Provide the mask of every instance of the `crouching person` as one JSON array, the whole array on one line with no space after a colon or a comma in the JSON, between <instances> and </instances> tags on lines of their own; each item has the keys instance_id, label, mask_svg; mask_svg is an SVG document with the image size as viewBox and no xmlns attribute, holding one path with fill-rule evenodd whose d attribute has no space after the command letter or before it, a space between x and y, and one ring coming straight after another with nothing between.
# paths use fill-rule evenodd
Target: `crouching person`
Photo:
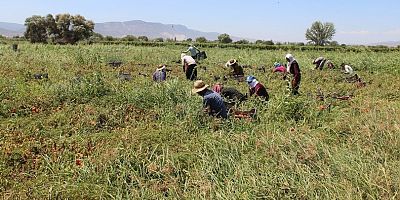
<instances>
[{"instance_id":1,"label":"crouching person","mask_svg":"<svg viewBox=\"0 0 400 200\"><path fill-rule=\"evenodd\" d=\"M204 112L205 112L210 115L213 116L226 119L227 117L227 110L223 101L223 98L217 93L209 89L208 90L208 85L207 85L201 80L199 80L194 82L194 87L192 90L193 93L197 93L199 95L203 97L203 106Z\"/></svg>"},{"instance_id":2,"label":"crouching person","mask_svg":"<svg viewBox=\"0 0 400 200\"><path fill-rule=\"evenodd\" d=\"M353 68L351 66L344 63L342 63L341 66L341 68L344 74L345 74L345 78L347 82L352 83L362 82L361 78L358 75L358 74L354 72Z\"/></svg>"},{"instance_id":3,"label":"crouching person","mask_svg":"<svg viewBox=\"0 0 400 200\"><path fill-rule=\"evenodd\" d=\"M247 82L249 86L249 92L251 97L254 94L259 97L267 101L269 100L269 95L265 87L260 83L257 80L254 76L248 76L246 79Z\"/></svg>"},{"instance_id":4,"label":"crouching person","mask_svg":"<svg viewBox=\"0 0 400 200\"><path fill-rule=\"evenodd\" d=\"M224 85L220 83L216 83L213 87L212 89L213 91L218 93L223 97L230 101L231 102L235 102L239 103L243 101L247 100L247 99L246 95L242 94L241 92L236 89L232 87L224 87Z\"/></svg>"},{"instance_id":5,"label":"crouching person","mask_svg":"<svg viewBox=\"0 0 400 200\"><path fill-rule=\"evenodd\" d=\"M166 80L166 69L165 65L159 65L155 72L153 74L153 81L158 82L162 82Z\"/></svg>"}]
</instances>

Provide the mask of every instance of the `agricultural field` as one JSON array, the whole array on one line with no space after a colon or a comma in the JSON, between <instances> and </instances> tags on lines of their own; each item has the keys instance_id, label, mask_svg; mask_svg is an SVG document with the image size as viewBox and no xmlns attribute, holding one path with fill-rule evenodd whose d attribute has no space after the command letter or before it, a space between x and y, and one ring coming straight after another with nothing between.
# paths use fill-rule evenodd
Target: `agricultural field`
<instances>
[{"instance_id":1,"label":"agricultural field","mask_svg":"<svg viewBox=\"0 0 400 200\"><path fill-rule=\"evenodd\" d=\"M181 65L176 63L185 47L179 46L147 47L123 45L51 45L31 44L20 42L18 52L14 52L8 44L0 44L0 196L4 199L139 199L255 199L400 199L400 183L400 52L297 51L267 50L223 48L204 48L208 55L207 59L201 62L198 72L200 78L210 85L215 84L214 76L222 77L226 72L222 67L230 58L238 59L240 64L250 66L244 69L246 75L254 75L269 89L270 101L264 104L254 97L237 107L242 110L257 109L257 117L251 120L230 118L224 121L205 116L201 110L201 97L191 94L192 82L185 80ZM302 73L300 96L291 96L281 75L271 73L275 61L284 62L285 53L292 53L299 62ZM342 62L349 63L367 84L364 88L345 81L338 67L334 70L313 70L312 59L323 55L330 59L338 66ZM166 63L169 70L167 83L158 84L153 82L150 77L158 64ZM247 92L247 83L220 79L225 85L235 87L243 93ZM122 61L122 66L113 68L107 65L111 61ZM124 80L118 75L123 72L131 74L132 80ZM346 100L332 98L335 96L351 96ZM48 76L35 79L37 72ZM265 65L265 72L259 69Z\"/></svg>"}]
</instances>

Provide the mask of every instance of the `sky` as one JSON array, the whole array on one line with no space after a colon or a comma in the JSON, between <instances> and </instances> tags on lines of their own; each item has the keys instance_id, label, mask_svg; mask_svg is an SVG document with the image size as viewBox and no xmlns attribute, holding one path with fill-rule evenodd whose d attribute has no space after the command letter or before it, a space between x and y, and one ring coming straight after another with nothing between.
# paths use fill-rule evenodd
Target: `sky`
<instances>
[{"instance_id":1,"label":"sky","mask_svg":"<svg viewBox=\"0 0 400 200\"><path fill-rule=\"evenodd\" d=\"M41 15L66 13L83 15L87 19L97 22L140 20L170 24L181 24L198 31L226 33L243 38L295 42L305 42L305 32L314 21L331 22L335 25L336 33L333 39L341 44L369 44L386 41L400 41L400 0L394 0L200 0L196 1L184 0L0 0L0 22L24 23L25 19L33 15Z\"/></svg>"}]
</instances>

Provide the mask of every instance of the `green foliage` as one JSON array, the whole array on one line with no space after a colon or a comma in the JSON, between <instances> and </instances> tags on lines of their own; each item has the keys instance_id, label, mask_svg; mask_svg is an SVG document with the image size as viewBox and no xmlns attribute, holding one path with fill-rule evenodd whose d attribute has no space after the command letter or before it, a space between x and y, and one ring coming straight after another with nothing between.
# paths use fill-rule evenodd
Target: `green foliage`
<instances>
[{"instance_id":1,"label":"green foliage","mask_svg":"<svg viewBox=\"0 0 400 200\"><path fill-rule=\"evenodd\" d=\"M25 20L25 26L27 27L25 32L24 35L30 42L35 43L43 43L47 41L47 36L48 38L47 31L47 23L45 18L41 16L35 15L31 17L30 17Z\"/></svg>"},{"instance_id":2,"label":"green foliage","mask_svg":"<svg viewBox=\"0 0 400 200\"><path fill-rule=\"evenodd\" d=\"M196 43L206 43L207 41L208 40L204 37L200 37L196 38L195 42L196 40Z\"/></svg>"},{"instance_id":3,"label":"green foliage","mask_svg":"<svg viewBox=\"0 0 400 200\"><path fill-rule=\"evenodd\" d=\"M173 63L187 43L168 43L113 41L112 45L99 44L85 45L48 45L20 42L21 52L12 52L9 44L1 45L0 75L0 198L16 199L227 199L397 199L399 192L400 157L399 126L400 98L398 86L400 72L397 65L400 61L399 50L373 50L367 47L326 50L334 47L249 45L204 43L199 44L210 56L199 65L198 74L209 85L215 84L214 76L222 76L226 73L221 67L228 59L236 58L247 67L244 74L253 74L266 86L271 99L267 104L254 97L236 107L241 110L258 109L255 120L241 120L231 117L225 121L206 116L201 112L202 98L191 93L193 82L186 80L180 65ZM283 62L289 49L299 63L302 74L299 96L290 96L281 75L269 72L274 62ZM322 54L336 64L350 63L367 85L363 89L345 82L339 70L312 70L311 60ZM154 84L150 76L159 63L166 63L169 70L167 82ZM248 84L229 79L219 81L244 93L248 92ZM106 64L112 60L124 61L120 68L112 68ZM120 71L132 74L132 80L126 81L119 79ZM34 79L33 73L48 73L48 79ZM333 96L352 95L351 100L338 100ZM261 65L265 65L266 71L258 70Z\"/></svg>"},{"instance_id":4,"label":"green foliage","mask_svg":"<svg viewBox=\"0 0 400 200\"><path fill-rule=\"evenodd\" d=\"M138 38L132 35L127 35L123 37L122 36L121 40L126 41L137 41L138 39Z\"/></svg>"},{"instance_id":5,"label":"green foliage","mask_svg":"<svg viewBox=\"0 0 400 200\"><path fill-rule=\"evenodd\" d=\"M259 44L260 46L260 44L267 45L274 45L274 42L271 40L263 41L265 40L259 40L255 41L255 44Z\"/></svg>"},{"instance_id":6,"label":"green foliage","mask_svg":"<svg viewBox=\"0 0 400 200\"><path fill-rule=\"evenodd\" d=\"M244 39L240 40L237 41L233 43L237 44L247 44L251 43L247 40Z\"/></svg>"},{"instance_id":7,"label":"green foliage","mask_svg":"<svg viewBox=\"0 0 400 200\"><path fill-rule=\"evenodd\" d=\"M164 42L164 39L162 38L156 38L152 41L157 42Z\"/></svg>"},{"instance_id":8,"label":"green foliage","mask_svg":"<svg viewBox=\"0 0 400 200\"><path fill-rule=\"evenodd\" d=\"M224 33L225 34L222 34L218 36L218 41L221 43L225 43L223 44L230 43L232 42L232 40L228 34Z\"/></svg>"},{"instance_id":9,"label":"green foliage","mask_svg":"<svg viewBox=\"0 0 400 200\"><path fill-rule=\"evenodd\" d=\"M69 14L59 14L54 18L50 13L45 17L35 15L26 19L25 22L26 29L25 33L25 37L33 43L44 43L48 42L62 44L74 44L79 41L87 39L93 34L94 24L91 20L86 20L83 16L79 15L73 16Z\"/></svg>"},{"instance_id":10,"label":"green foliage","mask_svg":"<svg viewBox=\"0 0 400 200\"><path fill-rule=\"evenodd\" d=\"M146 36L140 36L137 38L141 41L145 41L145 42L149 41L148 37Z\"/></svg>"},{"instance_id":11,"label":"green foliage","mask_svg":"<svg viewBox=\"0 0 400 200\"><path fill-rule=\"evenodd\" d=\"M309 29L307 29L306 34L305 33L306 38L309 42L318 46L323 46L330 43L330 39L331 41L333 37L336 32L334 24L329 22L323 23L319 21L315 21Z\"/></svg>"}]
</instances>

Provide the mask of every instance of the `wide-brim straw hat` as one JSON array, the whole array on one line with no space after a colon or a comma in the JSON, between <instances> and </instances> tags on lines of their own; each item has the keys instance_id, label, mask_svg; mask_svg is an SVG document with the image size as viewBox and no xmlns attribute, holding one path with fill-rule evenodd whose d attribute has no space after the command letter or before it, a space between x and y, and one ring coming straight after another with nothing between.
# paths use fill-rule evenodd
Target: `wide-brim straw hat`
<instances>
[{"instance_id":1,"label":"wide-brim straw hat","mask_svg":"<svg viewBox=\"0 0 400 200\"><path fill-rule=\"evenodd\" d=\"M228 61L228 65L232 66L233 65L237 63L237 60L236 59L232 59Z\"/></svg>"},{"instance_id":2,"label":"wide-brim straw hat","mask_svg":"<svg viewBox=\"0 0 400 200\"><path fill-rule=\"evenodd\" d=\"M197 93L202 91L206 89L209 85L205 84L202 80L198 80L194 82L194 88L192 89L192 93Z\"/></svg>"}]
</instances>

